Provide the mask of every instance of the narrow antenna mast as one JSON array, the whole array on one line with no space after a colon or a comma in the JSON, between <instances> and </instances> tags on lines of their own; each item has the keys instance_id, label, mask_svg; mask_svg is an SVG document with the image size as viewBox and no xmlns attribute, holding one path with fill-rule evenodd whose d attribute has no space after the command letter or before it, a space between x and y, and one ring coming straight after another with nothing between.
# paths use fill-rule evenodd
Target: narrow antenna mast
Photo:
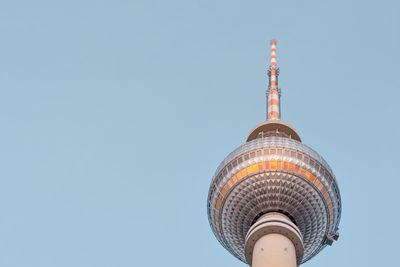
<instances>
[{"instance_id":1,"label":"narrow antenna mast","mask_svg":"<svg viewBox=\"0 0 400 267\"><path fill-rule=\"evenodd\" d=\"M266 93L267 99L267 120L280 120L280 94L281 96L280 88L278 88L278 81L279 69L276 63L276 40L271 40L271 59L270 66L268 71L269 81L269 85Z\"/></svg>"}]
</instances>

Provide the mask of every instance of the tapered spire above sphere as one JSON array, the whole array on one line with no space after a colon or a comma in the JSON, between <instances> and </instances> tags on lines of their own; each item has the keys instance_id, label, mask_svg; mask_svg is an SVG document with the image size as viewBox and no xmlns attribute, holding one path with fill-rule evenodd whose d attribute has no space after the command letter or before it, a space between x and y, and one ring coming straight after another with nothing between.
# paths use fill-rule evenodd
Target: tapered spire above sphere
<instances>
[{"instance_id":1,"label":"tapered spire above sphere","mask_svg":"<svg viewBox=\"0 0 400 267\"><path fill-rule=\"evenodd\" d=\"M277 68L276 57L276 41L272 39L271 44L271 59L270 66L268 71L269 79L269 85L267 91L267 120L280 120L280 90L278 86L278 82L279 68Z\"/></svg>"}]
</instances>

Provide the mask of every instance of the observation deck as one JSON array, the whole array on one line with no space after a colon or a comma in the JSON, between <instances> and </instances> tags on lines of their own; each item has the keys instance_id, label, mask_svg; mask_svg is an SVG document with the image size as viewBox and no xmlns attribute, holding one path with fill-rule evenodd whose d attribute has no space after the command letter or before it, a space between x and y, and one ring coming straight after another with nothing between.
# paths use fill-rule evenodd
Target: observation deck
<instances>
[{"instance_id":1,"label":"observation deck","mask_svg":"<svg viewBox=\"0 0 400 267\"><path fill-rule=\"evenodd\" d=\"M330 167L320 155L312 149L301 143L300 137L292 127L280 121L276 120L265 122L255 127L247 138L247 142L228 155L217 168L210 187L207 206L209 222L216 237L225 248L241 261L246 262L245 251L245 242L246 235L252 225L263 215L270 212L279 212L287 216L298 228L303 236L304 250L303 262L307 261L338 237L338 227L341 211L341 202L339 189L334 175Z\"/></svg>"}]
</instances>

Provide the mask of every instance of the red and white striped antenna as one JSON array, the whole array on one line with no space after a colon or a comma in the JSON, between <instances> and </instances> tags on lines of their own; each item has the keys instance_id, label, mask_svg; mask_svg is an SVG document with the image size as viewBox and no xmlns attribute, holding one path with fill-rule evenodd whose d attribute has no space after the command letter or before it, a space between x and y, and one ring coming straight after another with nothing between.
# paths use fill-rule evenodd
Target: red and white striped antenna
<instances>
[{"instance_id":1,"label":"red and white striped antenna","mask_svg":"<svg viewBox=\"0 0 400 267\"><path fill-rule=\"evenodd\" d=\"M268 71L269 79L269 85L267 91L267 120L280 120L280 88L278 88L278 82L279 68L277 68L276 59L276 40L271 40L271 61L270 66Z\"/></svg>"}]
</instances>

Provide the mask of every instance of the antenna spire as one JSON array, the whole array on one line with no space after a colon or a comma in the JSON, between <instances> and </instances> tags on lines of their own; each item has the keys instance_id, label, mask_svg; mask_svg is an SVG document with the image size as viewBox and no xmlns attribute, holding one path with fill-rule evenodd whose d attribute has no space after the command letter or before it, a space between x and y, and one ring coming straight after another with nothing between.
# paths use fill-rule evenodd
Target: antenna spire
<instances>
[{"instance_id":1,"label":"antenna spire","mask_svg":"<svg viewBox=\"0 0 400 267\"><path fill-rule=\"evenodd\" d=\"M278 82L279 68L277 68L276 59L276 40L271 40L271 61L270 66L268 71L269 81L269 85L266 93L267 97L267 120L280 120L280 88L278 88Z\"/></svg>"}]
</instances>

